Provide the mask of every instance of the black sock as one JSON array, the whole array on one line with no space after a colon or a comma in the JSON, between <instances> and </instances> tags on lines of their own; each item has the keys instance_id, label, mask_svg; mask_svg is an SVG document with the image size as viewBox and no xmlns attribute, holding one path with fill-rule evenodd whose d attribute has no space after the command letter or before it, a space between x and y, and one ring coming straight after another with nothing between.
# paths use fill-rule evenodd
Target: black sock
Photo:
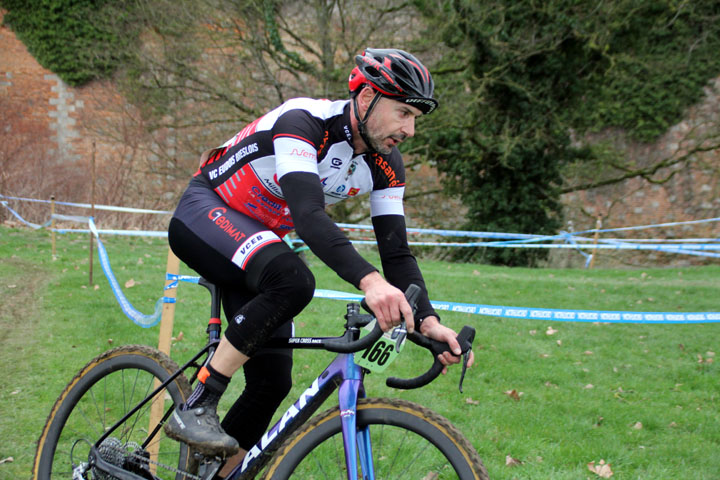
<instances>
[{"instance_id":1,"label":"black sock","mask_svg":"<svg viewBox=\"0 0 720 480\"><path fill-rule=\"evenodd\" d=\"M195 408L203 406L216 406L220 398L226 389L231 379L231 378L217 372L211 365L203 366L198 374L199 381L185 405L185 409Z\"/></svg>"}]
</instances>

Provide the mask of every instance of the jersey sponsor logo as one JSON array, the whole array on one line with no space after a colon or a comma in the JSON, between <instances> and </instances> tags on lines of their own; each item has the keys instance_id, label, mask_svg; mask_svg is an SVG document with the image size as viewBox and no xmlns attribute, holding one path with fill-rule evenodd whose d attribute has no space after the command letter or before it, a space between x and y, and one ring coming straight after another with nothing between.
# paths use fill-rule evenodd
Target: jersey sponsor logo
<instances>
[{"instance_id":1,"label":"jersey sponsor logo","mask_svg":"<svg viewBox=\"0 0 720 480\"><path fill-rule=\"evenodd\" d=\"M279 198L283 198L281 188L280 190L277 174L276 172L273 176L272 180L268 178L260 178L265 188L274 195Z\"/></svg>"},{"instance_id":2,"label":"jersey sponsor logo","mask_svg":"<svg viewBox=\"0 0 720 480\"><path fill-rule=\"evenodd\" d=\"M348 192L348 196L355 196L359 193L360 189L358 188L351 188Z\"/></svg>"},{"instance_id":3,"label":"jersey sponsor logo","mask_svg":"<svg viewBox=\"0 0 720 480\"><path fill-rule=\"evenodd\" d=\"M286 207L286 204L275 201L270 198L257 186L252 186L251 191L254 197L260 200L262 206L270 211L275 214L283 214Z\"/></svg>"},{"instance_id":4,"label":"jersey sponsor logo","mask_svg":"<svg viewBox=\"0 0 720 480\"><path fill-rule=\"evenodd\" d=\"M306 158L315 159L316 157L316 153L303 149L293 148L292 152L291 153L292 156L297 156L302 158Z\"/></svg>"},{"instance_id":5,"label":"jersey sponsor logo","mask_svg":"<svg viewBox=\"0 0 720 480\"><path fill-rule=\"evenodd\" d=\"M210 180L216 179L231 169L235 164L239 163L242 159L248 155L256 152L259 150L257 142L256 142L241 148L226 160L219 166L208 171L208 176Z\"/></svg>"},{"instance_id":6,"label":"jersey sponsor logo","mask_svg":"<svg viewBox=\"0 0 720 480\"><path fill-rule=\"evenodd\" d=\"M374 155L376 165L378 166L388 179L388 187L394 187L401 183L397 180L395 171L389 163L383 157L379 155Z\"/></svg>"},{"instance_id":7,"label":"jersey sponsor logo","mask_svg":"<svg viewBox=\"0 0 720 480\"><path fill-rule=\"evenodd\" d=\"M323 139L320 145L317 150L320 157L325 153L324 150L327 145L327 144L329 137L329 130L325 130Z\"/></svg>"},{"instance_id":8,"label":"jersey sponsor logo","mask_svg":"<svg viewBox=\"0 0 720 480\"><path fill-rule=\"evenodd\" d=\"M343 163L342 159L338 158L335 158L331 159L331 168L336 169L340 169Z\"/></svg>"},{"instance_id":9,"label":"jersey sponsor logo","mask_svg":"<svg viewBox=\"0 0 720 480\"><path fill-rule=\"evenodd\" d=\"M208 218L223 231L237 242L243 240L246 236L243 232L239 231L229 219L224 215L227 211L227 209L223 207L215 207L208 214Z\"/></svg>"},{"instance_id":10,"label":"jersey sponsor logo","mask_svg":"<svg viewBox=\"0 0 720 480\"><path fill-rule=\"evenodd\" d=\"M282 241L275 233L266 230L257 233L248 238L236 251L232 259L233 263L244 269L247 265L252 256L264 246L273 243L281 242Z\"/></svg>"},{"instance_id":11,"label":"jersey sponsor logo","mask_svg":"<svg viewBox=\"0 0 720 480\"><path fill-rule=\"evenodd\" d=\"M386 201L384 200L391 201L402 201L403 197L402 195L384 194L382 195L377 195L376 198L377 200Z\"/></svg>"}]
</instances>

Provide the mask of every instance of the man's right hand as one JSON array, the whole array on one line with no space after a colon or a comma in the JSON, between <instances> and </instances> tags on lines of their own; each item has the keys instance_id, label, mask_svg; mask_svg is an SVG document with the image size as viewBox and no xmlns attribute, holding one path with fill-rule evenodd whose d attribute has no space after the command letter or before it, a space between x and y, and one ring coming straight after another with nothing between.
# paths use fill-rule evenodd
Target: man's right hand
<instances>
[{"instance_id":1,"label":"man's right hand","mask_svg":"<svg viewBox=\"0 0 720 480\"><path fill-rule=\"evenodd\" d=\"M372 272L361 279L359 285L360 289L364 292L367 305L373 312L382 330L387 331L399 325L402 319L405 319L408 332L414 332L414 320L412 310L403 292L389 283L377 272Z\"/></svg>"}]
</instances>

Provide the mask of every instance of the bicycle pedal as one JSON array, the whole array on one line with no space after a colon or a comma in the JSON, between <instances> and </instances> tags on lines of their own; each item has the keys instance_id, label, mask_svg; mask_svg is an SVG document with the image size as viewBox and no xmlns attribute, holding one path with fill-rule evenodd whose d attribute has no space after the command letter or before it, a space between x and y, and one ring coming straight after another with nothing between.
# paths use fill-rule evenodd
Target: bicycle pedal
<instances>
[{"instance_id":1,"label":"bicycle pedal","mask_svg":"<svg viewBox=\"0 0 720 480\"><path fill-rule=\"evenodd\" d=\"M203 480L211 480L215 478L215 476L220 470L224 464L224 459L217 457L210 458L204 457L199 466L198 471L198 476Z\"/></svg>"}]
</instances>

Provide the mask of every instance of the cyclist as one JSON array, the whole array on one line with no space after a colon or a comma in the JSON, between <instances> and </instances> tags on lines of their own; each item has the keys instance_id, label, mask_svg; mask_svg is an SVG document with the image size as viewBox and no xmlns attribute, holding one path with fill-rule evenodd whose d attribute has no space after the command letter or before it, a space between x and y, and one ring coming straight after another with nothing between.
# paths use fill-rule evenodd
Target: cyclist
<instances>
[{"instance_id":1,"label":"cyclist","mask_svg":"<svg viewBox=\"0 0 720 480\"><path fill-rule=\"evenodd\" d=\"M405 185L404 167L397 145L415 133L415 118L432 112L438 105L433 96L434 83L428 70L415 56L398 49L369 49L355 58L356 65L349 77L350 100L335 101L301 98L288 101L253 122L220 147L204 153L199 167L182 197L169 226L169 244L176 255L199 274L220 286L228 326L212 359L201 369L197 386L188 401L174 412L165 427L167 434L207 454L234 455L226 464L226 474L259 439L291 386L292 351L262 348L269 336L292 336L292 319L311 301L315 287L314 277L305 264L281 238L293 228L310 249L340 277L361 290L385 332L405 318L409 329L449 344L457 356L461 353L453 330L440 324L438 316L431 306L421 272L408 247L402 201ZM325 212L325 205L369 192L371 214L385 278L363 258ZM215 407L234 373L242 366L247 386L220 424ZM415 319L402 291L413 282L423 289ZM445 366L459 362L459 357L446 352L440 359Z\"/></svg>"}]
</instances>

